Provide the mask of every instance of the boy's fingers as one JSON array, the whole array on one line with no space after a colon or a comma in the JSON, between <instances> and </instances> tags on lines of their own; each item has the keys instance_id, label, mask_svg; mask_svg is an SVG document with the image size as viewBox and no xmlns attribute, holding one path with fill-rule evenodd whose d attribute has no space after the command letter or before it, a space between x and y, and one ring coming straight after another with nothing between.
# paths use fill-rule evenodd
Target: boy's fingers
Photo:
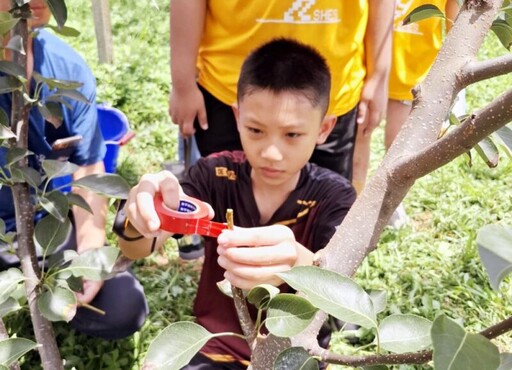
<instances>
[{"instance_id":1,"label":"boy's fingers","mask_svg":"<svg viewBox=\"0 0 512 370\"><path fill-rule=\"evenodd\" d=\"M180 130L181 134L185 137L190 137L194 135L195 131L193 122L193 118L192 120L188 120L180 125Z\"/></svg>"},{"instance_id":2,"label":"boy's fingers","mask_svg":"<svg viewBox=\"0 0 512 370\"><path fill-rule=\"evenodd\" d=\"M297 257L297 252L293 243L282 243L277 245L267 246L260 246L256 248L227 248L219 247L218 250L220 257L218 258L225 258L233 262L246 265L258 266L287 265L293 264Z\"/></svg>"},{"instance_id":3,"label":"boy's fingers","mask_svg":"<svg viewBox=\"0 0 512 370\"><path fill-rule=\"evenodd\" d=\"M151 237L154 233L158 231L160 227L160 221L154 206L154 198L157 192L165 193L164 198L164 202L169 202L171 206L178 203L174 200L174 196L179 198L179 185L173 184L177 181L173 175L167 171L163 171L157 174L145 175L141 179L138 185L134 188L130 194L128 209L128 213L130 221L137 230L147 237ZM174 195L170 194L174 191Z\"/></svg>"},{"instance_id":4,"label":"boy's fingers","mask_svg":"<svg viewBox=\"0 0 512 370\"><path fill-rule=\"evenodd\" d=\"M208 128L207 117L206 113L206 109L204 105L203 106L200 110L199 108L198 114L197 116L200 127L204 130L207 130Z\"/></svg>"},{"instance_id":5,"label":"boy's fingers","mask_svg":"<svg viewBox=\"0 0 512 370\"><path fill-rule=\"evenodd\" d=\"M281 225L274 225L270 226L251 228L235 228L235 230L224 230L221 235L218 236L218 244L226 247L245 246L263 246L274 245L287 240L295 240L293 233L288 227Z\"/></svg>"},{"instance_id":6,"label":"boy's fingers","mask_svg":"<svg viewBox=\"0 0 512 370\"><path fill-rule=\"evenodd\" d=\"M367 102L363 101L362 100L359 104L358 109L356 121L356 123L360 125L364 123L365 122L368 110L368 106Z\"/></svg>"}]
</instances>

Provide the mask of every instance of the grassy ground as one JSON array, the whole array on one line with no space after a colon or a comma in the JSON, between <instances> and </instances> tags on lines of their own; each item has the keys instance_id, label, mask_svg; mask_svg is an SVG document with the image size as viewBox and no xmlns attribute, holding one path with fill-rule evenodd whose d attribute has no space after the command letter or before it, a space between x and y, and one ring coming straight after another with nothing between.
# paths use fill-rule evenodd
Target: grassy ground
<instances>
[{"instance_id":1,"label":"grassy ground","mask_svg":"<svg viewBox=\"0 0 512 370\"><path fill-rule=\"evenodd\" d=\"M475 246L475 236L479 228L488 223L512 224L510 189L509 181L512 165L506 158L496 169L489 169L477 158L470 167L467 158L461 158L418 181L404 201L411 223L398 231L389 229L383 233L377 250L370 254L357 273L356 279L367 289L386 289L389 293L388 309L383 315L394 313L414 313L433 319L440 311L461 320L470 331L477 331L512 314L512 308L508 303L512 297L511 283L504 283L500 292L491 291ZM143 172L159 170L163 161L175 159L176 132L167 115L167 100L169 85L168 0L141 1L129 0L111 1L115 65L98 65L90 3L77 0L68 0L70 25L82 31L80 38L68 40L89 62L98 79L98 100L108 102L126 112L137 137L122 149L118 171L133 184ZM179 262L173 245L169 243L163 253L136 263L135 270L146 290L151 312L142 330L130 338L118 341L106 341L89 338L73 331L64 324L56 324L61 353L68 362L68 368L85 369L139 369L146 350L153 337L170 322L191 319L191 307L196 287L199 264ZM509 76L490 83L486 82L468 89L468 103L471 108L479 106L510 85ZM9 326L20 335L30 336L25 313L9 319ZM374 157L371 165L375 168L383 154L382 131L378 129L373 139ZM334 350L351 354L356 350L339 334L334 336ZM486 57L502 52L496 42L490 38L481 57ZM37 358L33 353L24 360L23 369L38 369ZM512 350L512 339L508 336L495 342L503 349ZM361 331L356 333L364 344L370 335Z\"/></svg>"}]
</instances>

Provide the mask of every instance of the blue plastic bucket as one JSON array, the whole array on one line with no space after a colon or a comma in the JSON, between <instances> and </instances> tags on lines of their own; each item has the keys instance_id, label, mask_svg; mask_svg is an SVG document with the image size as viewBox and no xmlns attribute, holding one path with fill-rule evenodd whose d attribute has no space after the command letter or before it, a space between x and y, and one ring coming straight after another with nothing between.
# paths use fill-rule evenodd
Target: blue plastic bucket
<instances>
[{"instance_id":1,"label":"blue plastic bucket","mask_svg":"<svg viewBox=\"0 0 512 370\"><path fill-rule=\"evenodd\" d=\"M118 109L102 104L98 104L97 107L98 122L106 145L106 153L103 160L105 167L105 171L108 173L116 173L117 162L120 146L130 140L134 133L129 131L129 123L127 117ZM52 179L52 188L59 188L66 193L71 191L72 175Z\"/></svg>"},{"instance_id":2,"label":"blue plastic bucket","mask_svg":"<svg viewBox=\"0 0 512 370\"><path fill-rule=\"evenodd\" d=\"M98 120L107 149L104 159L105 169L107 173L116 173L117 162L121 141L129 131L129 123L127 117L120 110L101 104L98 107Z\"/></svg>"}]
</instances>

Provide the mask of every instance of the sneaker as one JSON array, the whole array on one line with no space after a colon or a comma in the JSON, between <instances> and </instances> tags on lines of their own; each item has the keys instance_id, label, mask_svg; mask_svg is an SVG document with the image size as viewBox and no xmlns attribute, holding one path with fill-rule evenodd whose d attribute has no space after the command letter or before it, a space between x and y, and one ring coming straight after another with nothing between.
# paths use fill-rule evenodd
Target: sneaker
<instances>
[{"instance_id":1,"label":"sneaker","mask_svg":"<svg viewBox=\"0 0 512 370\"><path fill-rule=\"evenodd\" d=\"M204 239L199 235L193 234L195 235L185 235L181 238L177 240L178 247L179 257L184 260L190 260L197 259L204 256Z\"/></svg>"},{"instance_id":2,"label":"sneaker","mask_svg":"<svg viewBox=\"0 0 512 370\"><path fill-rule=\"evenodd\" d=\"M394 212L388 222L388 226L390 226L393 228L398 229L404 226L409 223L409 218L406 213L406 212L402 202L399 205Z\"/></svg>"}]
</instances>

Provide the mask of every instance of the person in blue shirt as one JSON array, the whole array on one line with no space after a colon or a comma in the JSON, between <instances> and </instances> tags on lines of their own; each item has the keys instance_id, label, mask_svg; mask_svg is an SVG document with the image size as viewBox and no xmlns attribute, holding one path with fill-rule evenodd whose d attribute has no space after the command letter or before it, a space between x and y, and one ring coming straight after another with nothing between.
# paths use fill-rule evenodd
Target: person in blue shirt
<instances>
[{"instance_id":1,"label":"person in blue shirt","mask_svg":"<svg viewBox=\"0 0 512 370\"><path fill-rule=\"evenodd\" d=\"M97 115L95 78L86 63L70 46L46 30L40 28L29 37L27 51L27 74L32 92L35 86L33 77L38 75L61 80L76 81L84 84L78 89L87 99L90 104L70 99L66 99L70 107L61 104L63 122L58 128L46 121L37 108L31 108L29 119L29 129L28 148L34 155L29 156L29 165L40 172L42 159L55 159L68 160L80 167L73 175L74 180L93 174L100 174L105 172L103 161L106 149L98 123ZM76 295L79 302L89 304L106 312L105 317L83 307L77 309L77 314L70 324L77 330L90 335L107 339L117 339L131 335L141 327L148 313L148 309L142 286L130 271L126 271L107 281L84 281L83 292ZM86 200L93 211L93 214L74 206L71 217L74 221L73 231L66 244L58 248L59 250L74 248L78 253L103 246L106 240L105 229L105 219L107 211L107 199L92 192L82 189L72 189ZM1 187L0 192L0 217L6 224L7 231L15 230L15 213L12 194L8 187ZM33 15L28 24L35 29L48 23L51 14L44 0L31 0L29 4ZM19 265L17 256L7 251L8 246L0 243L0 270ZM9 116L11 109L11 94L0 94L0 106ZM55 141L79 135L78 140L64 148L59 148ZM0 11L5 12L11 8L11 0L0 0ZM4 167L6 163L6 147L0 147L0 166ZM45 85L40 96L43 100L51 94L49 88ZM36 217L36 223L43 215L39 214Z\"/></svg>"}]
</instances>

